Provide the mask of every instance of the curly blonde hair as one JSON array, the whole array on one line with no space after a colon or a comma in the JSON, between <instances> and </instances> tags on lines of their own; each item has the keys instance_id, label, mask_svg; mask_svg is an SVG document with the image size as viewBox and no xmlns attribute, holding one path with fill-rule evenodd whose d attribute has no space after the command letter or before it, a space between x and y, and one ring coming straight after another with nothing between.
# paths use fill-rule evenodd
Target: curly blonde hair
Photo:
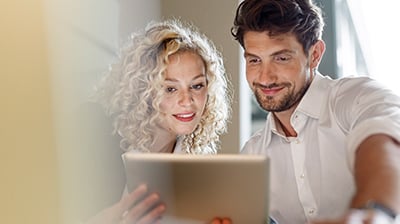
<instances>
[{"instance_id":1,"label":"curly blonde hair","mask_svg":"<svg viewBox=\"0 0 400 224\"><path fill-rule=\"evenodd\" d=\"M114 129L122 138L119 146L125 151L136 150L144 152L150 152L149 148L154 140L152 129L156 124L157 119L160 115L160 103L163 92L162 86L169 56L178 53L188 51L198 54L202 59L205 65L208 91L208 97L205 109L199 125L192 133L182 136L182 148L186 153L195 154L215 154L219 149L219 136L227 131L227 123L231 114L231 102L233 92L223 64L222 56L213 43L195 27L175 19L158 22L150 22L143 31L133 33L130 39L121 49L119 60L110 66L110 70L96 88L96 101L102 104L108 114L114 118Z\"/></svg>"}]
</instances>

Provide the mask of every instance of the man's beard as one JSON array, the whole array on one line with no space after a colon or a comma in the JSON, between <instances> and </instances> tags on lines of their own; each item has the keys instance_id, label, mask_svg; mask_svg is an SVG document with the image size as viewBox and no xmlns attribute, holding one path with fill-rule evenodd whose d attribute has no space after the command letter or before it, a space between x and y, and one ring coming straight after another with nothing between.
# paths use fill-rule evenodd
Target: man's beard
<instances>
[{"instance_id":1,"label":"man's beard","mask_svg":"<svg viewBox=\"0 0 400 224\"><path fill-rule=\"evenodd\" d=\"M267 96L258 88L255 89L254 93L257 101L260 106L260 107L269 112L280 112L285 111L289 109L294 105L299 102L304 95L311 83L307 82L299 91L295 92L294 93L295 87L290 91L285 94L280 100L276 102L276 100L274 96ZM288 84L284 84L285 88L288 88L292 85Z\"/></svg>"}]
</instances>

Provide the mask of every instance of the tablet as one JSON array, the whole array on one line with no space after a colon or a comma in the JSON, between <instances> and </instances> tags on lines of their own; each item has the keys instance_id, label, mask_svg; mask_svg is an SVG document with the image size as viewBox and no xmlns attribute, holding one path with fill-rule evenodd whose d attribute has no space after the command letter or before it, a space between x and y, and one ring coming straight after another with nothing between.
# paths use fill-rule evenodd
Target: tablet
<instances>
[{"instance_id":1,"label":"tablet","mask_svg":"<svg viewBox=\"0 0 400 224\"><path fill-rule=\"evenodd\" d=\"M217 155L198 155L176 154L146 153L124 153L123 158L127 181L128 190L132 192L140 183L146 183L151 191L159 192L162 201L166 203L167 213L162 223L183 223L187 224L208 223L215 217L230 217L234 223L264 224L268 220L269 172L269 157L260 155L221 154Z\"/></svg>"}]
</instances>

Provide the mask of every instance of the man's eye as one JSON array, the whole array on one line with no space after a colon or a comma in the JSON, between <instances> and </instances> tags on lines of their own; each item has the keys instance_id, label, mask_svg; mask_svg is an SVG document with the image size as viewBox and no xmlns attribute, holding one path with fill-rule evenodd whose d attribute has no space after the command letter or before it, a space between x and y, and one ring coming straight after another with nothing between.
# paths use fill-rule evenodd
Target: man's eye
<instances>
[{"instance_id":1,"label":"man's eye","mask_svg":"<svg viewBox=\"0 0 400 224\"><path fill-rule=\"evenodd\" d=\"M260 62L260 59L254 58L250 58L246 61L250 64L254 64Z\"/></svg>"},{"instance_id":2,"label":"man's eye","mask_svg":"<svg viewBox=\"0 0 400 224\"><path fill-rule=\"evenodd\" d=\"M286 61L290 60L291 57L287 56L276 56L276 60L279 61L285 62Z\"/></svg>"}]
</instances>

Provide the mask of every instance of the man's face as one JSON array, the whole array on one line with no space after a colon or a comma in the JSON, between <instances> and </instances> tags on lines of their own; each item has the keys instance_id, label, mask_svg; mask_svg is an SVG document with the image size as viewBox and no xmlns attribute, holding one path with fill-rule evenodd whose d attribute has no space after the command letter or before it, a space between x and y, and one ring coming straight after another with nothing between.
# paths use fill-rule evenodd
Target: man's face
<instances>
[{"instance_id":1,"label":"man's face","mask_svg":"<svg viewBox=\"0 0 400 224\"><path fill-rule=\"evenodd\" d=\"M267 111L274 112L280 112L288 110L296 106L304 94L311 82L311 76L312 72L310 66L310 56L306 56L301 45L297 40L294 35L285 34L271 37L267 35L267 32L263 32L247 31L244 36L244 43L245 51L244 55L246 63L246 76L249 86L253 91L260 106Z\"/></svg>"}]
</instances>

